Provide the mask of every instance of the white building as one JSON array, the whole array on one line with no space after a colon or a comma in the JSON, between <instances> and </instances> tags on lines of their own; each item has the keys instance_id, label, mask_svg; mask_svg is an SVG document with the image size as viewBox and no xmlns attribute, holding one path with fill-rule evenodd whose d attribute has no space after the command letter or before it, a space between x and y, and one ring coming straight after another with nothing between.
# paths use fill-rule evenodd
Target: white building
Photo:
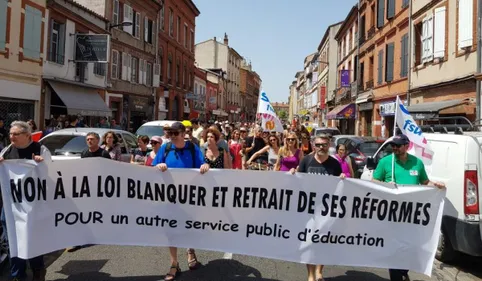
<instances>
[{"instance_id":1,"label":"white building","mask_svg":"<svg viewBox=\"0 0 482 281\"><path fill-rule=\"evenodd\" d=\"M223 74L225 82L220 90L221 90L226 98L225 100L223 99L219 108L229 113L229 121L239 120L239 114L241 110L240 77L240 69L242 65L243 57L232 48L229 45L228 36L225 34L223 42L217 41L216 37L200 43L196 44L195 49L195 56L198 66L205 69L220 69Z\"/></svg>"}]
</instances>

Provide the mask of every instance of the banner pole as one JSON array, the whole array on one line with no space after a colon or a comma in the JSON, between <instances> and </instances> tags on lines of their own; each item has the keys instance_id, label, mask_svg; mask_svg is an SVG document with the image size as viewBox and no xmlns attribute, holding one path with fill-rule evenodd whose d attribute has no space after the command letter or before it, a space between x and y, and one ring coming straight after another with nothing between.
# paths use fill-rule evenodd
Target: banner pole
<instances>
[{"instance_id":1,"label":"banner pole","mask_svg":"<svg viewBox=\"0 0 482 281\"><path fill-rule=\"evenodd\" d=\"M394 120L393 131L393 137L397 136L396 135L397 129L397 119L399 104L399 97L397 94L396 100L396 104ZM395 169L395 156L393 152L392 153L392 176L391 174L392 182L396 183L395 182L395 177L394 179Z\"/></svg>"}]
</instances>

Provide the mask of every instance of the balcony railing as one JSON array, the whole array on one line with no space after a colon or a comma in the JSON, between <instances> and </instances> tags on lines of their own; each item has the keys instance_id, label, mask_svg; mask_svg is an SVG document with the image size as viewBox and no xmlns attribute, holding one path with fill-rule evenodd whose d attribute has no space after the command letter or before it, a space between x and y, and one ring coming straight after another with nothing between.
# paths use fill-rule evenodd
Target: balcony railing
<instances>
[{"instance_id":1,"label":"balcony railing","mask_svg":"<svg viewBox=\"0 0 482 281\"><path fill-rule=\"evenodd\" d=\"M370 40L372 37L373 39L373 37L375 33L375 26L374 26L370 28L367 33L367 40Z\"/></svg>"},{"instance_id":2,"label":"balcony railing","mask_svg":"<svg viewBox=\"0 0 482 281\"><path fill-rule=\"evenodd\" d=\"M374 85L374 81L373 79L368 81L365 83L365 90L372 89Z\"/></svg>"}]
</instances>

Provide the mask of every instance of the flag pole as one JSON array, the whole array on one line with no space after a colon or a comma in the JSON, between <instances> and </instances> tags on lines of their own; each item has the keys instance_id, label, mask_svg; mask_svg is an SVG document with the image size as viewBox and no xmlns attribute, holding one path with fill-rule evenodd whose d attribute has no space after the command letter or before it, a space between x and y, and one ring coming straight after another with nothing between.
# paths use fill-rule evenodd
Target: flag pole
<instances>
[{"instance_id":1,"label":"flag pole","mask_svg":"<svg viewBox=\"0 0 482 281\"><path fill-rule=\"evenodd\" d=\"M397 94L396 99L396 103L394 120L393 131L393 137L397 136L396 135L397 129L397 117L399 106L399 97ZM396 183L395 182L395 177L394 179L395 169L395 156L393 152L392 153L392 176L391 174L392 182Z\"/></svg>"}]
</instances>

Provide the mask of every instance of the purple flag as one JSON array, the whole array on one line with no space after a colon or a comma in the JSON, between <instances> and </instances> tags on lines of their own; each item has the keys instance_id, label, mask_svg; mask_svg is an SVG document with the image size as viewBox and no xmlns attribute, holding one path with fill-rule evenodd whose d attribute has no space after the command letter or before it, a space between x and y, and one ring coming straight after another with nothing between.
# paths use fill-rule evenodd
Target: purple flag
<instances>
[{"instance_id":1,"label":"purple flag","mask_svg":"<svg viewBox=\"0 0 482 281\"><path fill-rule=\"evenodd\" d=\"M340 74L341 87L350 87L350 70L342 70L341 69Z\"/></svg>"}]
</instances>

